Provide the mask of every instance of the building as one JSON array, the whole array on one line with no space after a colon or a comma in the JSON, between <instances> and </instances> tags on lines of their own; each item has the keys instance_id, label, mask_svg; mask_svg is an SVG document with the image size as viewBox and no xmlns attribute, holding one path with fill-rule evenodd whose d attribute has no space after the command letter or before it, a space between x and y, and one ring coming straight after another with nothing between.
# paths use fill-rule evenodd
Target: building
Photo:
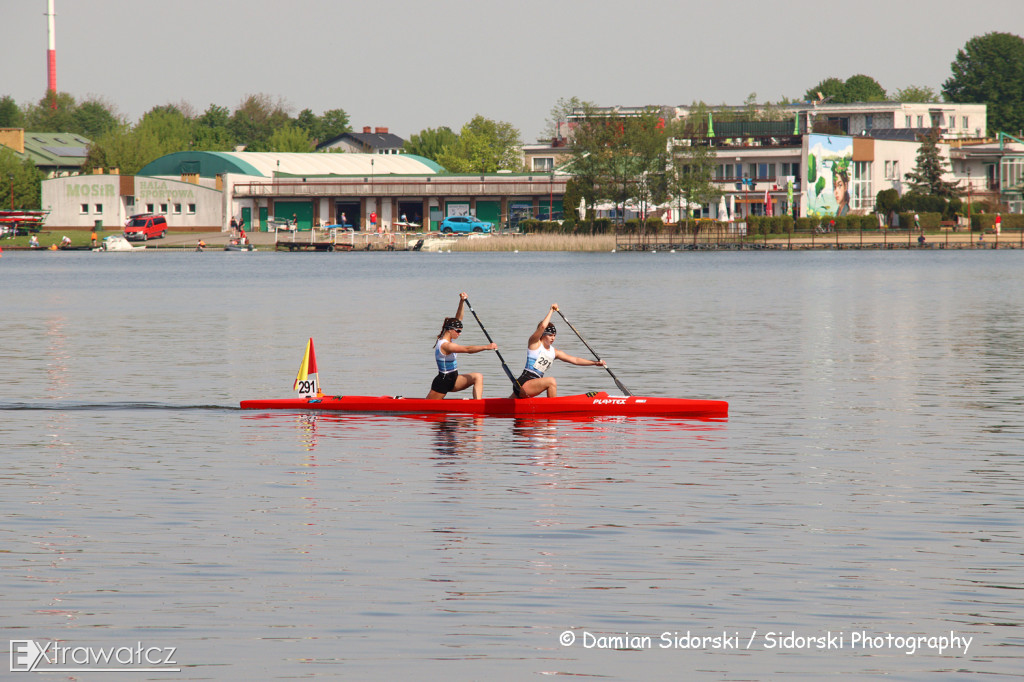
<instances>
[{"instance_id":1,"label":"building","mask_svg":"<svg viewBox=\"0 0 1024 682\"><path fill-rule=\"evenodd\" d=\"M41 133L27 132L19 128L0 128L0 145L9 148L14 151L20 160L31 160L37 168L44 173L47 178L77 173L86 160L91 140L76 134L68 133Z\"/></svg>"},{"instance_id":2,"label":"building","mask_svg":"<svg viewBox=\"0 0 1024 682\"><path fill-rule=\"evenodd\" d=\"M905 174L915 168L920 135L938 126L943 135L939 153L949 162L953 146L964 149L985 137L987 130L987 108L982 104L864 102L851 104L809 103L767 107L611 107L576 111L568 119L569 135L586 116L631 117L655 111L665 120L686 119L697 114L708 117L690 125L691 136L673 140L677 150L695 144L712 146L716 160L712 181L724 196L717 204L701 207L699 215L723 220L742 219L748 215L787 214L804 216L871 213L878 191L895 188L902 195L906 190ZM966 166L951 164L946 180L967 180L961 174ZM985 173L992 177L999 163L989 156ZM979 154L993 151L979 147L973 158L982 165Z\"/></svg>"},{"instance_id":3,"label":"building","mask_svg":"<svg viewBox=\"0 0 1024 682\"><path fill-rule=\"evenodd\" d=\"M153 212L166 214L171 230L228 230L232 218L243 219L248 229L269 230L277 223L297 221L300 230L316 225L347 224L359 229L370 229L370 217L374 214L381 229L434 229L448 215L471 214L500 226L514 225L517 217L560 214L567 176L557 173L448 174L433 161L411 154L201 152L171 153L147 165L135 176L101 175L51 179L43 182L43 207L52 211L46 224L51 227L91 227L101 219L104 225L121 224L133 213Z\"/></svg>"},{"instance_id":4,"label":"building","mask_svg":"<svg viewBox=\"0 0 1024 682\"><path fill-rule=\"evenodd\" d=\"M377 127L371 130L371 126L365 126L361 133L349 132L344 133L317 145L317 151L338 151L362 154L401 154L405 141L400 137L390 133L387 127Z\"/></svg>"},{"instance_id":5,"label":"building","mask_svg":"<svg viewBox=\"0 0 1024 682\"><path fill-rule=\"evenodd\" d=\"M995 142L986 140L955 142L951 143L950 156L955 174L965 186L965 195L973 200L984 201L995 204L1006 204L1013 213L1024 213L1022 197L1024 193L1024 141L1000 132Z\"/></svg>"}]
</instances>

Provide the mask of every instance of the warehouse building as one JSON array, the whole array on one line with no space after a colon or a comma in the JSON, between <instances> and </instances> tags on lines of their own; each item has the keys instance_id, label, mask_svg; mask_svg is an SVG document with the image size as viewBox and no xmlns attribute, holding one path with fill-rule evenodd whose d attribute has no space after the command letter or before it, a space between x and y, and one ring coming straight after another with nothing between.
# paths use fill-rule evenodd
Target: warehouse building
<instances>
[{"instance_id":1,"label":"warehouse building","mask_svg":"<svg viewBox=\"0 0 1024 682\"><path fill-rule=\"evenodd\" d=\"M243 220L249 230L270 231L275 224L296 222L300 230L316 225L347 224L358 230L369 230L370 216L375 213L379 227L389 230L435 229L446 216L470 214L499 226L513 225L517 216L560 215L567 176L554 173L449 174L427 158L405 154L221 152L194 152L171 153L143 167L136 176L86 175L52 179L43 182L43 207L49 209L48 227L93 227L99 220L105 225L122 224L135 213L164 213L172 230L198 231L228 230L232 218Z\"/></svg>"}]
</instances>

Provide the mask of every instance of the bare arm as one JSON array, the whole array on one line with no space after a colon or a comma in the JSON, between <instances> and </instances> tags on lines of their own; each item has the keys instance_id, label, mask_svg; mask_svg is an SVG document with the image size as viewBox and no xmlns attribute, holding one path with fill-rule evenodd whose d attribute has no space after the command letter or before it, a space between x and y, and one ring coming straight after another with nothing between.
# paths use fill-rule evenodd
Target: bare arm
<instances>
[{"instance_id":1,"label":"bare arm","mask_svg":"<svg viewBox=\"0 0 1024 682\"><path fill-rule=\"evenodd\" d=\"M553 312L558 311L558 304L554 302L546 315L529 338L528 343L528 347L531 349L535 349L546 328L550 323Z\"/></svg>"},{"instance_id":2,"label":"bare arm","mask_svg":"<svg viewBox=\"0 0 1024 682\"><path fill-rule=\"evenodd\" d=\"M445 353L460 353L473 354L489 350L497 350L497 345L495 342L488 345L478 345L466 346L449 342L442 345Z\"/></svg>"},{"instance_id":3,"label":"bare arm","mask_svg":"<svg viewBox=\"0 0 1024 682\"><path fill-rule=\"evenodd\" d=\"M570 355L556 348L555 349L555 357L558 359L571 364L581 366L605 366L606 364L604 360L599 361L581 358Z\"/></svg>"},{"instance_id":4,"label":"bare arm","mask_svg":"<svg viewBox=\"0 0 1024 682\"><path fill-rule=\"evenodd\" d=\"M465 302L468 298L468 294L461 292L460 294L460 298L455 318L460 321L463 319Z\"/></svg>"}]
</instances>

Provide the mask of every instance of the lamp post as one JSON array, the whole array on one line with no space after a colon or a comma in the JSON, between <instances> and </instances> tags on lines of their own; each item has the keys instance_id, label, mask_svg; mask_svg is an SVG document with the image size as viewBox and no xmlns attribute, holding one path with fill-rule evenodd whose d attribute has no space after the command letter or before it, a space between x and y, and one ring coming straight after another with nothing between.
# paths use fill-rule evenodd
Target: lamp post
<instances>
[{"instance_id":1,"label":"lamp post","mask_svg":"<svg viewBox=\"0 0 1024 682\"><path fill-rule=\"evenodd\" d=\"M14 208L14 177L13 173L9 174L10 186L10 207L13 212Z\"/></svg>"},{"instance_id":2,"label":"lamp post","mask_svg":"<svg viewBox=\"0 0 1024 682\"><path fill-rule=\"evenodd\" d=\"M972 190L971 172L970 165L967 169L968 183L967 187L968 193L968 235L970 236L972 230L971 217L971 188Z\"/></svg>"}]
</instances>

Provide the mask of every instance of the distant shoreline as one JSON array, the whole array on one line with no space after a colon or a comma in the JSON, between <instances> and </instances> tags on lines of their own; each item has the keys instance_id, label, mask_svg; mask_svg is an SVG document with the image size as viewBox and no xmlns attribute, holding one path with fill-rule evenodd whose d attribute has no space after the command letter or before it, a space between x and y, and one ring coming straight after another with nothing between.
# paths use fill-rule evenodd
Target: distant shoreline
<instances>
[{"instance_id":1,"label":"distant shoreline","mask_svg":"<svg viewBox=\"0 0 1024 682\"><path fill-rule=\"evenodd\" d=\"M1004 232L1000 234L973 232L926 232L924 244L918 243L918 234L892 231L884 233L850 232L809 235L771 235L767 238L752 238L712 241L685 235L657 235L642 239L611 235L529 234L460 235L440 235L436 233L394 233L394 251L411 250L422 239L420 250L451 252L581 252L600 253L637 251L652 252L756 250L785 250L1012 249L1023 248L1020 232ZM194 250L201 239L208 250L222 250L232 237L226 232L170 232L165 238L137 243L148 247L145 251ZM357 232L350 236L338 237L338 244L352 242L352 251L365 252L393 251L386 248L392 241L391 236ZM39 249L29 249L27 237L0 240L0 248L12 251L32 250L49 251L50 244L59 242L64 232L42 232ZM274 233L252 232L247 235L258 251L275 251ZM73 241L71 250L81 250L89 245L89 234L68 230L67 234ZM103 237L118 232L104 231L97 235L101 244Z\"/></svg>"}]
</instances>

